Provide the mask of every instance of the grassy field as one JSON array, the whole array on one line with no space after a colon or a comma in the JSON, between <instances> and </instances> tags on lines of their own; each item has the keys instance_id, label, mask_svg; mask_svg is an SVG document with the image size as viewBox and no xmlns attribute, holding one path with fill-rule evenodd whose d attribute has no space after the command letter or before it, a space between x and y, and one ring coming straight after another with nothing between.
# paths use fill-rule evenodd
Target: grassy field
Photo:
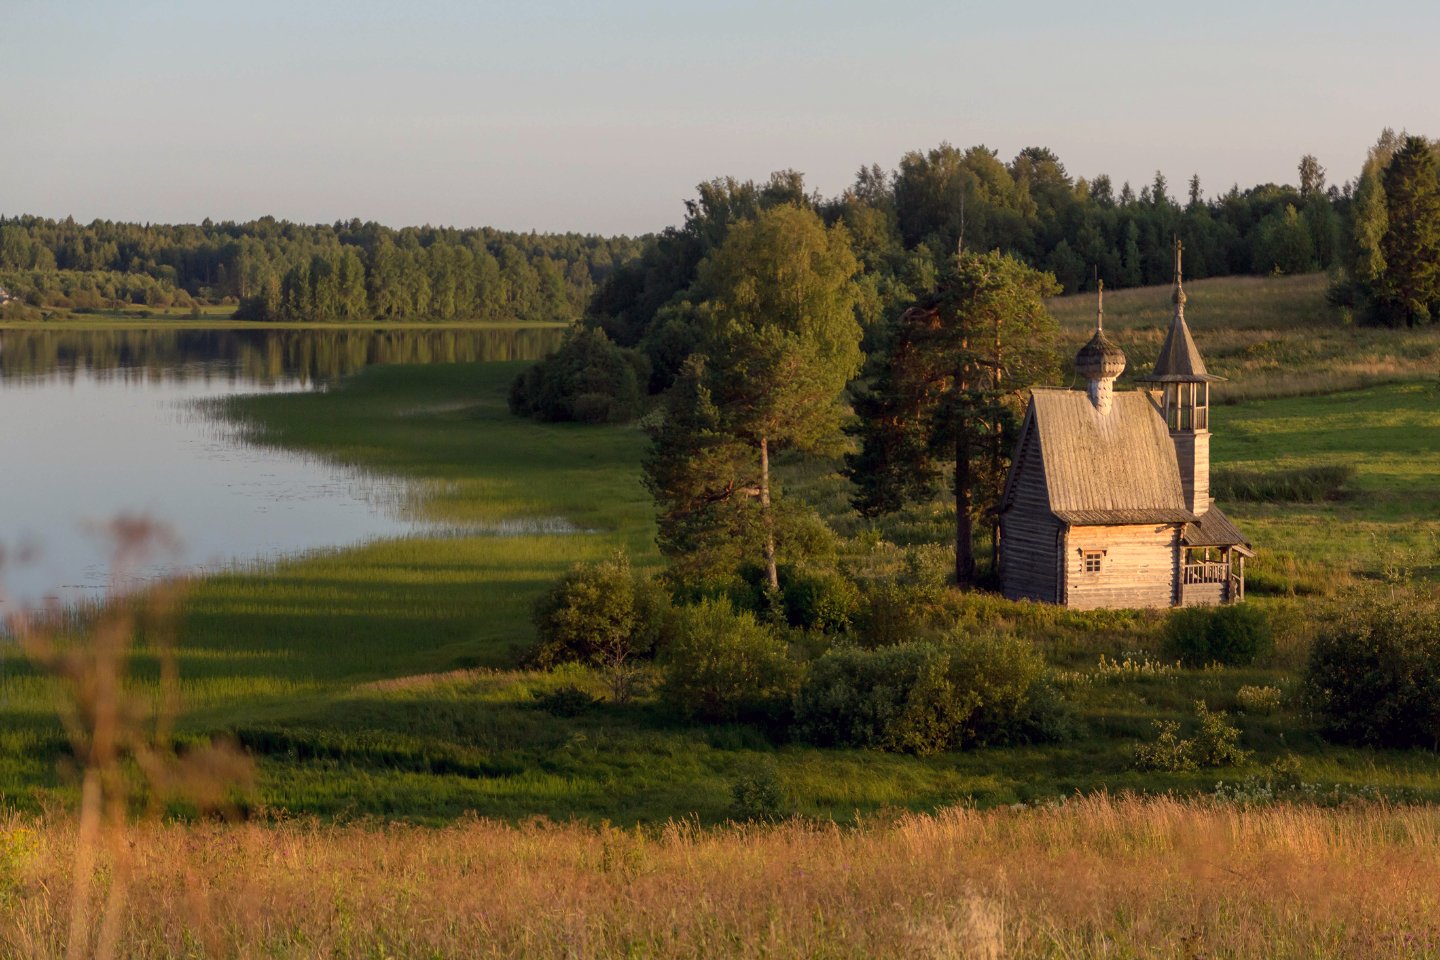
<instances>
[{"instance_id":1,"label":"grassy field","mask_svg":"<svg viewBox=\"0 0 1440 960\"><path fill-rule=\"evenodd\" d=\"M1285 806L1256 810L1206 803L1097 797L1023 812L953 808L934 815L876 816L854 831L805 822L701 831L684 821L644 832L536 822L516 827L471 818L434 831L388 826L145 824L123 835L129 885L113 953L138 957L233 957L942 958L1218 957L1411 959L1440 957L1440 896L1432 880L1440 849L1440 810L1357 807L1337 811ZM44 958L66 956L76 838L69 823L14 817L0 821L0 949L8 956ZM98 879L101 897L114 888L113 874Z\"/></svg>"},{"instance_id":2,"label":"grassy field","mask_svg":"<svg viewBox=\"0 0 1440 960\"><path fill-rule=\"evenodd\" d=\"M773 743L749 726L692 726L669 717L652 694L564 719L540 710L533 695L570 683L601 693L601 680L582 669L546 674L524 669L531 602L568 566L625 547L642 567L655 567L652 506L637 477L644 436L637 428L542 425L509 417L503 394L519 363L374 367L328 391L240 399L230 409L264 442L305 449L364 469L410 477L418 490L414 509L454 530L447 536L380 543L199 581L185 604L180 668L187 738L228 731L258 758L260 777L251 805L257 811L445 822L467 811L519 820L535 814L630 824L693 816L709 824L732 814L731 786L745 777L774 777L789 812L844 821L889 807L930 811L953 803L1004 804L1099 790L1211 792L1219 779L1265 778L1273 761L1293 756L1298 778L1335 798L1379 790L1397 798L1440 798L1440 766L1430 754L1333 749L1313 734L1298 703L1297 674L1311 635L1333 604L1353 587L1436 572L1440 461L1438 388L1429 377L1339 393L1249 399L1215 408L1216 465L1257 470L1347 464L1355 471L1341 499L1317 504L1226 503L1261 551L1251 570L1252 600L1271 612L1279 630L1275 654L1246 670L1181 670L1161 664L1162 613L1082 614L979 596L956 605L961 622L1016 629L1040 642L1081 722L1079 737L1049 746L996 749L924 758ZM1238 717L1254 761L1234 770L1176 774L1140 773L1132 752L1158 719L1189 719L1195 698L1234 712L1244 685L1274 685L1284 694L1278 711ZM31 809L73 790L54 767L59 738L49 684L12 659L0 687L0 782L10 803ZM1324 302L1319 278L1198 282L1189 307L1203 351L1234 329L1284 339ZM843 505L845 488L829 464L786 464L794 490ZM1165 303L1161 289L1116 295L1115 324L1124 337L1143 322L1125 304ZM1283 306L1269 329L1251 311L1268 297ZM1147 672L1101 668L1100 656L1152 664ZM1083 335L1064 300L1057 307L1077 343ZM1335 336L1378 336L1330 320ZM937 505L927 522L945 534L944 506ZM140 679L154 678L156 666L142 657ZM1133 364L1151 348L1129 341Z\"/></svg>"},{"instance_id":3,"label":"grassy field","mask_svg":"<svg viewBox=\"0 0 1440 960\"><path fill-rule=\"evenodd\" d=\"M1433 752L1339 749L1319 739L1299 702L1298 675L1313 633L1358 590L1432 590L1440 576L1440 389L1431 366L1398 358L1429 335L1351 329L1325 308L1321 278L1199 282L1189 304L1198 342L1235 393L1212 414L1216 468L1264 478L1280 471L1327 473L1344 484L1316 503L1228 502L1224 506L1257 544L1250 597L1276 624L1277 648L1251 668L1182 669L1163 658L1161 612L1077 612L974 595L951 604L956 623L1026 635L1041 648L1078 723L1074 736L1048 746L993 748L924 758L772 742L753 727L688 725L665 712L652 692L563 718L541 709L534 696L573 683L600 696L604 682L582 667L544 673L524 668L532 600L571 564L626 548L641 568L657 568L651 504L637 473L645 436L636 428L542 425L509 417L503 396L520 363L374 366L326 391L241 398L228 406L257 439L414 482L413 510L448 529L446 535L384 542L204 579L189 586L181 621L179 739L194 745L227 733L256 759L256 784L240 801L249 822L147 817L86 842L68 814L78 790L55 760L64 751L54 684L11 656L0 671L0 954L113 956L1021 957L1440 957L1440 899L1432 879L1440 850L1440 761ZM1230 713L1252 758L1226 769L1166 774L1136 770L1134 750L1162 719L1190 722L1196 698ZM901 563L906 555L944 566L949 520L940 501L885 527L913 546L877 545L859 520L837 524L855 563ZM1169 312L1163 289L1117 294L1111 323L1138 368L1153 353ZM779 467L787 489L840 518L847 492L832 463L787 460ZM754 778L774 784L781 824L735 824L734 785ZM158 701L158 659L143 647L134 662L137 692ZM1073 297L1055 304L1075 345L1089 323ZM1305 375L1242 344L1289 356L1314 348L1324 342ZM1246 706L1245 685L1277 688L1278 707ZM1391 359L1365 371L1348 359L1362 349Z\"/></svg>"},{"instance_id":4,"label":"grassy field","mask_svg":"<svg viewBox=\"0 0 1440 960\"><path fill-rule=\"evenodd\" d=\"M1440 370L1440 327L1399 330L1356 327L1347 313L1327 303L1328 278L1321 274L1286 277L1229 277L1187 282L1186 319L1211 372L1230 379L1212 389L1216 404L1277 397L1327 394L1375 385L1435 377ZM1169 287L1147 287L1108 293L1105 298L1105 328L1126 351L1129 364L1121 385L1150 370L1170 323L1173 307ZM1095 298L1092 293L1058 298L1049 303L1068 340L1078 346L1095 323Z\"/></svg>"}]
</instances>

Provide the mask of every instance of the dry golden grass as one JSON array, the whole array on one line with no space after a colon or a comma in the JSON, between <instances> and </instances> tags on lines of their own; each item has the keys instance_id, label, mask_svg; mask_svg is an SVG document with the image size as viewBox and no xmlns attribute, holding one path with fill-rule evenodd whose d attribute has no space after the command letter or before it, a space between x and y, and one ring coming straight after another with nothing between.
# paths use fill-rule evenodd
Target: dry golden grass
<instances>
[{"instance_id":1,"label":"dry golden grass","mask_svg":"<svg viewBox=\"0 0 1440 960\"><path fill-rule=\"evenodd\" d=\"M703 831L683 824L645 832L541 823L516 827L473 819L435 830L389 825L231 825L152 822L130 828L130 893L116 948L121 956L374 957L1413 957L1440 956L1440 809L1359 807L1336 810L1282 806L1249 811L1205 802L1093 797L1050 809L946 811L870 822L858 829L800 823ZM0 820L0 952L7 956L52 957L65 954L75 828L72 820Z\"/></svg>"}]
</instances>

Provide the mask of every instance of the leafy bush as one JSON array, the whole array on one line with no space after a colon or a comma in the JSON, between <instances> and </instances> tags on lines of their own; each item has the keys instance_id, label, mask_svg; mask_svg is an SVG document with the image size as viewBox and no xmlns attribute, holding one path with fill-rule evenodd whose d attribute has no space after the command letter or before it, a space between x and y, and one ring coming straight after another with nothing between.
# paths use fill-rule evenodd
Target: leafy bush
<instances>
[{"instance_id":1,"label":"leafy bush","mask_svg":"<svg viewBox=\"0 0 1440 960\"><path fill-rule=\"evenodd\" d=\"M1153 742L1136 745L1135 762L1138 769L1182 772L1203 768L1211 768L1243 763L1251 754L1238 746L1241 731L1230 723L1224 711L1210 711L1203 701L1195 701L1199 729L1192 739L1180 739L1180 725L1174 721L1155 721L1157 736Z\"/></svg>"},{"instance_id":2,"label":"leafy bush","mask_svg":"<svg viewBox=\"0 0 1440 960\"><path fill-rule=\"evenodd\" d=\"M1328 736L1345 742L1394 747L1440 747L1440 616L1434 608L1406 602L1370 600L1358 605L1315 639L1305 673L1306 698Z\"/></svg>"},{"instance_id":3,"label":"leafy bush","mask_svg":"<svg viewBox=\"0 0 1440 960\"><path fill-rule=\"evenodd\" d=\"M1203 666L1213 662L1229 665L1250 665L1261 654L1269 652L1273 646L1273 630L1264 612L1253 605L1233 604L1214 608L1195 607L1178 610L1172 613L1166 625L1166 648L1169 655L1192 667Z\"/></svg>"},{"instance_id":4,"label":"leafy bush","mask_svg":"<svg viewBox=\"0 0 1440 960\"><path fill-rule=\"evenodd\" d=\"M641 354L615 346L600 330L584 329L573 332L559 349L521 374L512 384L508 402L512 413L547 421L576 421L589 423L624 422L638 415L644 394L643 389L649 378L648 363Z\"/></svg>"},{"instance_id":5,"label":"leafy bush","mask_svg":"<svg viewBox=\"0 0 1440 960\"><path fill-rule=\"evenodd\" d=\"M1049 728L1035 717L1036 706L1054 707L1054 697L1039 697L1044 663L1029 644L1017 639L962 634L942 644L914 642L868 650L850 646L836 648L821 656L813 665L796 701L797 731L802 738L821 745L865 746L923 755L960 747L1030 738Z\"/></svg>"},{"instance_id":6,"label":"leafy bush","mask_svg":"<svg viewBox=\"0 0 1440 960\"><path fill-rule=\"evenodd\" d=\"M827 633L840 633L849 627L859 605L859 591L851 581L832 571L788 572L781 580L782 599L787 622L793 627L817 630Z\"/></svg>"},{"instance_id":7,"label":"leafy bush","mask_svg":"<svg viewBox=\"0 0 1440 960\"><path fill-rule=\"evenodd\" d=\"M625 554L620 553L601 563L576 566L536 603L533 618L540 639L531 659L543 669L570 662L591 664L603 670L610 681L615 700L627 700L634 675L632 660L652 655L668 634L672 615L667 598L657 584L635 577Z\"/></svg>"},{"instance_id":8,"label":"leafy bush","mask_svg":"<svg viewBox=\"0 0 1440 960\"><path fill-rule=\"evenodd\" d=\"M854 617L850 634L860 645L870 648L924 640L927 634L926 625L934 592L931 588L906 584L887 579L868 584L863 592Z\"/></svg>"},{"instance_id":9,"label":"leafy bush","mask_svg":"<svg viewBox=\"0 0 1440 960\"><path fill-rule=\"evenodd\" d=\"M674 635L664 655L665 679L663 689L665 700L687 717L709 721L753 721L777 723L783 718L796 687L800 667L790 659L786 643L773 629L761 623L748 611L736 612L726 600L706 600L678 611Z\"/></svg>"},{"instance_id":10,"label":"leafy bush","mask_svg":"<svg viewBox=\"0 0 1440 960\"><path fill-rule=\"evenodd\" d=\"M1135 764L1138 769L1148 771L1183 772L1197 769L1192 742L1179 737L1180 726L1179 722L1156 720L1154 724L1157 735L1153 742L1137 744L1135 751Z\"/></svg>"},{"instance_id":11,"label":"leafy bush","mask_svg":"<svg viewBox=\"0 0 1440 960\"><path fill-rule=\"evenodd\" d=\"M786 798L778 779L772 770L764 770L757 773L739 778L731 785L732 803L730 810L731 819L741 822L775 822L784 818L786 805Z\"/></svg>"},{"instance_id":12,"label":"leafy bush","mask_svg":"<svg viewBox=\"0 0 1440 960\"><path fill-rule=\"evenodd\" d=\"M1203 701L1196 701L1196 714L1201 726L1192 741L1194 755L1198 766L1208 768L1244 763L1250 754L1239 747L1240 729L1229 723L1226 712L1220 711L1210 711Z\"/></svg>"}]
</instances>

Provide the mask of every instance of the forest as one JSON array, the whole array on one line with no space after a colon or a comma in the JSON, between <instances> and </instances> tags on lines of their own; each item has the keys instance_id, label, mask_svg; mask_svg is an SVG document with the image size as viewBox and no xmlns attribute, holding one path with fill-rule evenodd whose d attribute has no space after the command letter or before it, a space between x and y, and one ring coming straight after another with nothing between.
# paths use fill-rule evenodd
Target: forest
<instances>
[{"instance_id":1,"label":"forest","mask_svg":"<svg viewBox=\"0 0 1440 960\"><path fill-rule=\"evenodd\" d=\"M97 221L87 224L27 216L0 220L0 283L26 307L95 310L133 305L165 307L215 303L234 304L236 319L315 322L398 321L569 322L579 317L594 288L617 264L633 259L644 244L640 240L564 234L519 234L483 228L466 230L431 227L395 229L357 220L329 225L301 225L268 217L245 223L208 221L195 225L146 225Z\"/></svg>"},{"instance_id":2,"label":"forest","mask_svg":"<svg viewBox=\"0 0 1440 960\"><path fill-rule=\"evenodd\" d=\"M1098 277L1114 289L1164 281L1173 236L1184 238L1192 277L1329 270L1342 259L1342 229L1354 195L1353 184L1329 185L1320 163L1308 155L1299 164L1298 186L1266 184L1207 195L1195 175L1178 195L1161 172L1137 191L1128 181L1117 189L1107 175L1077 179L1047 147L1028 147L1008 161L983 145L963 149L944 143L932 149L907 152L892 171L873 163L860 169L852 186L828 200L807 187L801 173L782 170L760 185L724 177L701 183L683 225L640 238L506 232L489 228L389 227L357 220L308 226L267 217L252 221L169 225L0 216L0 282L16 299L12 311L53 308L89 311L131 306L187 308L199 304L235 304L237 319L318 322L427 321L575 321L594 303L613 339L630 345L660 306L688 284L699 261L713 249L729 222L781 201L802 204L849 230L865 277L864 313L872 319L929 285L959 244L978 250L999 249L1053 275L1067 292L1088 289Z\"/></svg>"}]
</instances>

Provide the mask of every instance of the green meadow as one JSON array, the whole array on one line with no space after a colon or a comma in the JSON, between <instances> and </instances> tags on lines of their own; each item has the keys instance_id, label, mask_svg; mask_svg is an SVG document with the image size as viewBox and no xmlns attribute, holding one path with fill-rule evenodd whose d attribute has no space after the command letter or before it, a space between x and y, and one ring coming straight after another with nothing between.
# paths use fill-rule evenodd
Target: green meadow
<instances>
[{"instance_id":1,"label":"green meadow","mask_svg":"<svg viewBox=\"0 0 1440 960\"><path fill-rule=\"evenodd\" d=\"M1251 570L1251 599L1272 614L1277 649L1253 668L1187 670L1163 662L1161 613L1077 613L980 595L956 603L961 621L1014 629L1041 644L1077 717L1074 736L1047 746L987 749L925 758L774 743L752 727L682 724L648 691L627 705L601 703L571 718L542 710L534 695L572 684L602 695L603 681L582 667L547 674L525 668L532 602L569 566L626 549L641 568L657 569L652 508L637 469L647 439L637 427L546 425L510 417L504 396L521 363L374 366L326 391L231 400L226 414L247 424L257 442L295 448L414 483L409 509L436 525L436 535L382 542L202 579L189 586L181 626L182 740L231 735L258 759L259 781L248 803L257 815L305 814L443 822L468 812L519 820L538 815L632 824L687 816L711 823L728 817L736 781L773 775L791 812L843 820L883 808L931 809L950 803L1006 804L1097 790L1210 792L1218 781L1265 775L1269 763L1292 756L1302 779L1343 796L1350 790L1440 800L1440 765L1432 754L1336 749L1315 736L1297 701L1298 670L1314 630L1352 587L1433 576L1440 553L1440 386L1431 372L1382 370L1357 390L1289 390L1298 369L1275 375L1272 396L1216 394L1213 451L1217 470L1261 471L1349 466L1354 470L1334 499L1304 504L1237 502L1224 504L1261 551ZM1229 326L1205 313L1206 298L1248 312L1256 300L1248 279L1196 283L1189 310L1212 367L1242 389L1250 372L1237 330L1282 352L1300 348L1309 315L1326 337L1376 343L1385 331L1356 331L1326 311L1319 280L1282 280L1275 326ZM0 786L8 803L29 809L74 792L56 758L64 739L53 715L54 687L10 656L0 704ZM1159 719L1187 719L1197 698L1233 712L1254 758L1241 768L1174 774L1136 771L1132 753ZM1136 368L1169 308L1163 290L1126 292L1146 307L1127 316L1121 296L1114 325ZM791 492L838 516L845 493L832 462L790 462L780 468ZM872 529L854 520L840 525L844 549L858 553L905 521ZM1282 705L1266 713L1241 709L1242 686L1276 686ZM134 664L137 686L152 690L157 665L143 649ZM1085 322L1069 297L1054 308L1074 337ZM943 530L943 503L931 519ZM1314 375L1339 376L1334 363Z\"/></svg>"}]
</instances>

